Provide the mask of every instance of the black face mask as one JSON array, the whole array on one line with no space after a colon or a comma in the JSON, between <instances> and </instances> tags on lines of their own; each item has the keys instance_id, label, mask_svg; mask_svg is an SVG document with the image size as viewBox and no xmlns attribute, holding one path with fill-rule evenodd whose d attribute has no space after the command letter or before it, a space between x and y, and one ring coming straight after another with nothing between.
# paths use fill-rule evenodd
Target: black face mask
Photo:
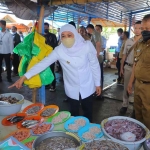
<instances>
[{"instance_id":1,"label":"black face mask","mask_svg":"<svg viewBox=\"0 0 150 150\"><path fill-rule=\"evenodd\" d=\"M145 41L145 42L149 40L150 38L150 31L145 31L147 30L143 31L142 32L143 41Z\"/></svg>"},{"instance_id":2,"label":"black face mask","mask_svg":"<svg viewBox=\"0 0 150 150\"><path fill-rule=\"evenodd\" d=\"M50 31L47 29L45 29L44 32L47 33Z\"/></svg>"}]
</instances>

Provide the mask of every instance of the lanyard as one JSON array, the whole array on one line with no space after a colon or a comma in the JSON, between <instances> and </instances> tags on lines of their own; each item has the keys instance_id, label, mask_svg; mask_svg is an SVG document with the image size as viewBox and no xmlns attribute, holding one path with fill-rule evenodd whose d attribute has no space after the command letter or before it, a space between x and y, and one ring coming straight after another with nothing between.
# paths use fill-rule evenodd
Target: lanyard
<instances>
[{"instance_id":1,"label":"lanyard","mask_svg":"<svg viewBox=\"0 0 150 150\"><path fill-rule=\"evenodd\" d=\"M3 38L5 36L6 32L3 34L3 36L1 36L1 42Z\"/></svg>"}]
</instances>

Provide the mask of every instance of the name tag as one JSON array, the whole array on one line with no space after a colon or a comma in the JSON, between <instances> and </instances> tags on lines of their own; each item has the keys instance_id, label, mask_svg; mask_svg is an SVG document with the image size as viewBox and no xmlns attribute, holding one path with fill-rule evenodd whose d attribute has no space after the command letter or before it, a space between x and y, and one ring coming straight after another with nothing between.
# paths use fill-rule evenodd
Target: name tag
<instances>
[{"instance_id":1,"label":"name tag","mask_svg":"<svg viewBox=\"0 0 150 150\"><path fill-rule=\"evenodd\" d=\"M137 50L137 52L140 52L142 50Z\"/></svg>"}]
</instances>

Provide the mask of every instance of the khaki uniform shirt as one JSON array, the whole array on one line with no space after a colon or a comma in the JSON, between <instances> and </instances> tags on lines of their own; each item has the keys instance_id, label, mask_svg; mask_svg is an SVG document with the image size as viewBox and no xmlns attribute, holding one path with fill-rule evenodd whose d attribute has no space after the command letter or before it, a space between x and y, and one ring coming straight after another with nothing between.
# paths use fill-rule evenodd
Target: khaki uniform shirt
<instances>
[{"instance_id":1,"label":"khaki uniform shirt","mask_svg":"<svg viewBox=\"0 0 150 150\"><path fill-rule=\"evenodd\" d=\"M93 35L92 33L91 41L93 44L96 49L96 43L98 42L102 43L101 40L101 36L98 32L94 30Z\"/></svg>"},{"instance_id":2,"label":"khaki uniform shirt","mask_svg":"<svg viewBox=\"0 0 150 150\"><path fill-rule=\"evenodd\" d=\"M122 58L123 57L123 53L125 46L125 44L127 40L124 40L122 45L121 48L119 55L119 58Z\"/></svg>"},{"instance_id":3,"label":"khaki uniform shirt","mask_svg":"<svg viewBox=\"0 0 150 150\"><path fill-rule=\"evenodd\" d=\"M135 78L140 81L150 82L150 40L146 42L142 41L140 41L137 45L134 50L134 56L137 63L136 62L135 71Z\"/></svg>"},{"instance_id":4,"label":"khaki uniform shirt","mask_svg":"<svg viewBox=\"0 0 150 150\"><path fill-rule=\"evenodd\" d=\"M131 38L126 41L124 49L123 54L127 54L129 50L134 44L135 43L134 38ZM126 60L127 63L132 64L134 63L134 50L132 50L127 57Z\"/></svg>"}]
</instances>

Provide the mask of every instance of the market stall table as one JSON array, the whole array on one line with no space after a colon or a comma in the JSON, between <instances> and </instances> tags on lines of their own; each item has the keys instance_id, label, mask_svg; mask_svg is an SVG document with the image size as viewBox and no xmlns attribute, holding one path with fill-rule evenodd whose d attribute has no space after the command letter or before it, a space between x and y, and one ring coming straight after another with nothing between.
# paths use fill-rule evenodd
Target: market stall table
<instances>
[{"instance_id":1,"label":"market stall table","mask_svg":"<svg viewBox=\"0 0 150 150\"><path fill-rule=\"evenodd\" d=\"M12 131L13 132L17 130L17 128L14 124L14 126L4 126L0 123L0 142L4 140L8 134L9 135ZM60 125L55 125L54 130L55 131L66 131L64 128L64 124L58 124ZM22 110L26 107L30 105L31 104L33 103L27 100L25 100L23 106L22 105ZM2 121L5 116L0 116L0 122ZM142 147L140 150L144 150Z\"/></svg>"}]
</instances>

